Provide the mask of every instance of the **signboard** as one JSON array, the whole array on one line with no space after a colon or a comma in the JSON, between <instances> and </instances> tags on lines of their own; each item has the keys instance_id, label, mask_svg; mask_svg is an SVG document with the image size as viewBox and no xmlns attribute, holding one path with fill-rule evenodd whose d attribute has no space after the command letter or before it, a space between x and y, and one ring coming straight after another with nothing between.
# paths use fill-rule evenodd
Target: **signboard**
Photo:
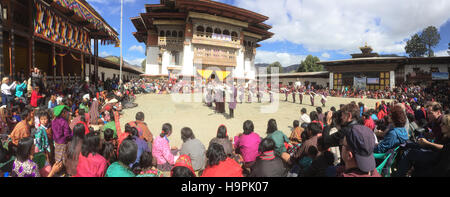
<instances>
[{"instance_id":1,"label":"signboard","mask_svg":"<svg viewBox=\"0 0 450 197\"><path fill-rule=\"evenodd\" d=\"M449 73L447 72L436 72L432 73L432 80L449 80Z\"/></svg>"},{"instance_id":2,"label":"signboard","mask_svg":"<svg viewBox=\"0 0 450 197\"><path fill-rule=\"evenodd\" d=\"M367 84L379 84L379 78L367 78Z\"/></svg>"},{"instance_id":3,"label":"signboard","mask_svg":"<svg viewBox=\"0 0 450 197\"><path fill-rule=\"evenodd\" d=\"M366 77L360 77L362 78L354 77L354 85L353 87L357 90L365 90L366 88Z\"/></svg>"}]
</instances>

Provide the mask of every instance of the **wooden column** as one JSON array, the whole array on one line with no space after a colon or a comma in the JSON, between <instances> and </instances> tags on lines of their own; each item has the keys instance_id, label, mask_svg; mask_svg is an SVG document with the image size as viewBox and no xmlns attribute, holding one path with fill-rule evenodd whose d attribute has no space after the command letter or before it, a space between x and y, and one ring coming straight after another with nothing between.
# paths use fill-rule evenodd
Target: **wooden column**
<instances>
[{"instance_id":1,"label":"wooden column","mask_svg":"<svg viewBox=\"0 0 450 197\"><path fill-rule=\"evenodd\" d=\"M64 73L63 69L64 67L63 62L63 58L64 58L61 54L60 59L60 70L63 84L64 82ZM62 54L62 51L61 52Z\"/></svg>"},{"instance_id":2,"label":"wooden column","mask_svg":"<svg viewBox=\"0 0 450 197\"><path fill-rule=\"evenodd\" d=\"M92 59L92 55L89 55L89 69L88 76L90 83L92 80L91 74L92 70L91 72Z\"/></svg>"},{"instance_id":3,"label":"wooden column","mask_svg":"<svg viewBox=\"0 0 450 197\"><path fill-rule=\"evenodd\" d=\"M98 83L98 39L94 39L94 59L95 63L94 70L95 75L94 78L95 81L94 82L97 87Z\"/></svg>"},{"instance_id":4,"label":"wooden column","mask_svg":"<svg viewBox=\"0 0 450 197\"><path fill-rule=\"evenodd\" d=\"M28 71L24 71L26 72L24 74L29 72L32 68L34 65L34 42L32 37L30 37L28 41L29 45L28 50Z\"/></svg>"},{"instance_id":5,"label":"wooden column","mask_svg":"<svg viewBox=\"0 0 450 197\"><path fill-rule=\"evenodd\" d=\"M54 84L55 82L56 84L56 67L55 63L56 57L55 58L56 53L55 48L55 44L52 44L52 52L51 65L53 69Z\"/></svg>"},{"instance_id":6,"label":"wooden column","mask_svg":"<svg viewBox=\"0 0 450 197\"><path fill-rule=\"evenodd\" d=\"M4 65L3 48L3 22L4 21L0 22L0 78L3 78L4 74Z\"/></svg>"},{"instance_id":7,"label":"wooden column","mask_svg":"<svg viewBox=\"0 0 450 197\"><path fill-rule=\"evenodd\" d=\"M86 70L84 62L85 61L84 54L83 52L80 52L81 66L82 71L81 72L81 76L82 74L81 79L83 81L85 81L86 75Z\"/></svg>"},{"instance_id":8,"label":"wooden column","mask_svg":"<svg viewBox=\"0 0 450 197\"><path fill-rule=\"evenodd\" d=\"M14 46L15 48L14 37L14 29L12 29L10 33L9 39L10 39L9 51L10 65L10 72L9 76L12 77L14 76L15 62L15 53Z\"/></svg>"}]
</instances>

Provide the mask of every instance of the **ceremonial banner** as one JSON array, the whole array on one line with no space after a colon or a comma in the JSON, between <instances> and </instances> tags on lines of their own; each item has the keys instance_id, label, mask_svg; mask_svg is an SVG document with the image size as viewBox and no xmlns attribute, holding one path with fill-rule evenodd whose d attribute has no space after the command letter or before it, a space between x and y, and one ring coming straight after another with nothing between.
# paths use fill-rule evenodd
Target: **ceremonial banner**
<instances>
[{"instance_id":1,"label":"ceremonial banner","mask_svg":"<svg viewBox=\"0 0 450 197\"><path fill-rule=\"evenodd\" d=\"M69 22L53 13L52 11L41 4L36 2L36 16L34 20L35 30L34 35L41 38L57 44L58 44L88 53L90 48L90 41L88 32L81 28L77 26L70 24Z\"/></svg>"},{"instance_id":2,"label":"ceremonial banner","mask_svg":"<svg viewBox=\"0 0 450 197\"><path fill-rule=\"evenodd\" d=\"M357 90L365 90L366 88L366 77L360 77L362 78L354 77L354 85L353 87Z\"/></svg>"},{"instance_id":3,"label":"ceremonial banner","mask_svg":"<svg viewBox=\"0 0 450 197\"><path fill-rule=\"evenodd\" d=\"M222 81L228 77L231 72L229 71L215 71L217 76L218 76L219 80Z\"/></svg>"},{"instance_id":4,"label":"ceremonial banner","mask_svg":"<svg viewBox=\"0 0 450 197\"><path fill-rule=\"evenodd\" d=\"M211 75L213 72L212 70L197 70L197 71L204 79L208 79Z\"/></svg>"}]
</instances>

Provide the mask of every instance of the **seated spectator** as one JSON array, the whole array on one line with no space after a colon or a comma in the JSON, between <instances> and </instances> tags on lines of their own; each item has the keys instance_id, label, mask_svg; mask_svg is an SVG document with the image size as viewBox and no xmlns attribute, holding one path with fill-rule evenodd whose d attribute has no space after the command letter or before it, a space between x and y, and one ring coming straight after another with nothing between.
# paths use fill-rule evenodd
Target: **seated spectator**
<instances>
[{"instance_id":1,"label":"seated spectator","mask_svg":"<svg viewBox=\"0 0 450 197\"><path fill-rule=\"evenodd\" d=\"M301 137L304 130L301 126L300 128L299 122L298 120L294 120L293 125L293 130L289 138L290 142L294 145L297 145L302 143L302 139Z\"/></svg>"},{"instance_id":2,"label":"seated spectator","mask_svg":"<svg viewBox=\"0 0 450 197\"><path fill-rule=\"evenodd\" d=\"M16 159L13 164L11 176L14 177L40 177L39 168L35 162L33 162L31 158L34 153L34 147L33 138L29 137L24 137L19 140L16 151Z\"/></svg>"},{"instance_id":3,"label":"seated spectator","mask_svg":"<svg viewBox=\"0 0 450 197\"><path fill-rule=\"evenodd\" d=\"M260 145L260 149L261 155L257 158L256 163L253 167L249 176L250 177L286 177L287 174L287 170L281 158L275 154L274 150L276 146L274 141L270 138L266 138L261 141Z\"/></svg>"},{"instance_id":4,"label":"seated spectator","mask_svg":"<svg viewBox=\"0 0 450 197\"><path fill-rule=\"evenodd\" d=\"M375 127L375 122L374 122L369 114L370 113L363 113L362 117L363 123L364 121L364 126L368 127L369 128L373 131L374 131Z\"/></svg>"},{"instance_id":5,"label":"seated spectator","mask_svg":"<svg viewBox=\"0 0 450 197\"><path fill-rule=\"evenodd\" d=\"M307 111L306 108L302 108L301 111L301 116L299 121L301 125L303 123L309 123L307 124L311 123L311 120L308 114L307 115Z\"/></svg>"},{"instance_id":6,"label":"seated spectator","mask_svg":"<svg viewBox=\"0 0 450 197\"><path fill-rule=\"evenodd\" d=\"M203 170L204 170L206 161L206 157L205 154L206 150L204 146L201 142L201 141L195 138L195 136L190 128L186 127L183 127L181 131L181 136L183 143L180 150L180 154L183 155L188 155L191 159L193 168L196 173L197 174Z\"/></svg>"},{"instance_id":7,"label":"seated spectator","mask_svg":"<svg viewBox=\"0 0 450 197\"><path fill-rule=\"evenodd\" d=\"M141 156L139 163L133 170L135 174L137 174L136 178L137 177L163 177L163 173L160 171L155 168L157 167L152 166L152 160L153 158L151 153L149 152L144 152Z\"/></svg>"},{"instance_id":8,"label":"seated spectator","mask_svg":"<svg viewBox=\"0 0 450 197\"><path fill-rule=\"evenodd\" d=\"M168 138L172 133L172 128L171 124L167 123L163 125L161 134L154 139L152 150L152 154L157 160L157 166L158 170L164 171L166 172L171 170L175 162L175 155L170 151L173 150L177 150L177 148L175 147L170 147Z\"/></svg>"},{"instance_id":9,"label":"seated spectator","mask_svg":"<svg viewBox=\"0 0 450 197\"><path fill-rule=\"evenodd\" d=\"M134 140L130 137L127 137L122 143L119 149L118 160L119 161L115 162L108 167L105 177L135 177L135 175L131 170L129 166L134 162L136 161L137 157L138 146L137 145Z\"/></svg>"},{"instance_id":10,"label":"seated spectator","mask_svg":"<svg viewBox=\"0 0 450 197\"><path fill-rule=\"evenodd\" d=\"M275 143L275 154L280 157L282 157L283 160L287 162L288 161L290 156L287 152L287 150L285 144L285 143L289 143L289 139L287 137L283 132L279 131L277 127L276 121L275 119L271 119L268 121L267 132L267 138L271 138Z\"/></svg>"},{"instance_id":11,"label":"seated spectator","mask_svg":"<svg viewBox=\"0 0 450 197\"><path fill-rule=\"evenodd\" d=\"M243 127L244 132L238 136L235 136L234 141L234 147L236 151L236 153L241 155L243 157L244 163L244 167L246 168L250 168L255 164L256 158L259 154L258 151L259 145L261 141L261 137L256 133L254 131L254 126L252 121L248 120L244 122Z\"/></svg>"},{"instance_id":12,"label":"seated spectator","mask_svg":"<svg viewBox=\"0 0 450 197\"><path fill-rule=\"evenodd\" d=\"M100 132L93 132L86 135L83 141L81 153L78 158L77 173L74 177L104 177L107 169L107 160L103 156L99 154L101 147L100 136Z\"/></svg>"},{"instance_id":13,"label":"seated spectator","mask_svg":"<svg viewBox=\"0 0 450 197\"><path fill-rule=\"evenodd\" d=\"M303 177L305 172L308 170L311 165L313 161L317 156L318 152L317 148L313 146L310 146L307 151L305 156L299 161L299 166L298 164L299 170L298 175L299 177Z\"/></svg>"},{"instance_id":14,"label":"seated spectator","mask_svg":"<svg viewBox=\"0 0 450 197\"><path fill-rule=\"evenodd\" d=\"M186 155L181 155L177 160L174 166L171 171L171 177L185 177L187 178L192 177L196 177L195 173L192 167L192 163L190 157Z\"/></svg>"},{"instance_id":15,"label":"seated spectator","mask_svg":"<svg viewBox=\"0 0 450 197\"><path fill-rule=\"evenodd\" d=\"M307 155L307 152L311 146L316 147L317 150L317 140L318 136L317 135L322 132L321 127L322 126L318 123L310 123L306 131L308 138L301 146L298 150L294 155L291 160L294 164L296 164Z\"/></svg>"},{"instance_id":16,"label":"seated spectator","mask_svg":"<svg viewBox=\"0 0 450 197\"><path fill-rule=\"evenodd\" d=\"M227 134L227 129L225 125L220 125L218 129L216 137L211 140L209 144L210 146L212 143L216 143L222 145L224 148L224 150L228 157L233 158L233 147L232 143Z\"/></svg>"},{"instance_id":17,"label":"seated spectator","mask_svg":"<svg viewBox=\"0 0 450 197\"><path fill-rule=\"evenodd\" d=\"M213 143L209 147L207 152L206 153L208 160L206 169L203 172L201 177L243 177L242 171L243 171L240 165L234 160L226 156L226 155L222 146L218 144Z\"/></svg>"},{"instance_id":18,"label":"seated spectator","mask_svg":"<svg viewBox=\"0 0 450 197\"><path fill-rule=\"evenodd\" d=\"M144 121L145 120L145 116L143 112L138 112L136 115L135 120L136 118L136 125L142 129L142 135L139 137L143 139L149 144L150 148L153 141L153 136L149 129L147 125Z\"/></svg>"},{"instance_id":19,"label":"seated spectator","mask_svg":"<svg viewBox=\"0 0 450 197\"><path fill-rule=\"evenodd\" d=\"M400 106L395 106L395 107L391 109L390 118L394 124L395 128L389 130L387 134L385 135L383 140L379 142L379 144L374 148L374 152L379 153L384 153L389 150L395 148L401 144L404 144L408 139L408 133L404 127L406 122L406 116L403 110Z\"/></svg>"},{"instance_id":20,"label":"seated spectator","mask_svg":"<svg viewBox=\"0 0 450 197\"><path fill-rule=\"evenodd\" d=\"M110 129L106 129L103 133L104 133L104 137L102 145L102 150L101 152L103 157L108 161L108 165L109 165L117 161L117 140L113 138L114 134L114 131Z\"/></svg>"},{"instance_id":21,"label":"seated spectator","mask_svg":"<svg viewBox=\"0 0 450 197\"><path fill-rule=\"evenodd\" d=\"M321 177L332 176L336 176L335 174L331 175L327 175L327 170L334 167L334 163L335 159L333 153L329 151L328 152L328 147L325 146L324 139L323 137L319 137L317 141L317 149L319 152L317 156L312 162L308 169L306 169L302 175L305 177Z\"/></svg>"},{"instance_id":22,"label":"seated spectator","mask_svg":"<svg viewBox=\"0 0 450 197\"><path fill-rule=\"evenodd\" d=\"M341 143L342 147L342 158L344 162L344 166L339 169L337 175L344 177L381 177L381 175L377 172L376 167L375 159L373 155L373 148L375 145L375 139L372 132L366 127L362 127L354 126L345 136Z\"/></svg>"}]
</instances>

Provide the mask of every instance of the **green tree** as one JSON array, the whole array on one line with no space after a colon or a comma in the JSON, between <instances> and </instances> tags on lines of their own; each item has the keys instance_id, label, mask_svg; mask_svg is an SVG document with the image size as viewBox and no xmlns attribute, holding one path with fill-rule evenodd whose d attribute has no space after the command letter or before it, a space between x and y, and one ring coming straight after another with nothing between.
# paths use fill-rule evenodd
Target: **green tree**
<instances>
[{"instance_id":1,"label":"green tree","mask_svg":"<svg viewBox=\"0 0 450 197\"><path fill-rule=\"evenodd\" d=\"M324 69L323 65L318 64L319 61L320 63L320 59L318 57L310 55L308 55L301 63L297 71L298 72L316 72L323 71Z\"/></svg>"},{"instance_id":2,"label":"green tree","mask_svg":"<svg viewBox=\"0 0 450 197\"><path fill-rule=\"evenodd\" d=\"M410 40L408 40L406 45L405 48L406 53L409 54L410 57L419 57L424 56L427 51L426 45L423 42L421 38L422 37L417 34L416 34L412 36Z\"/></svg>"},{"instance_id":3,"label":"green tree","mask_svg":"<svg viewBox=\"0 0 450 197\"><path fill-rule=\"evenodd\" d=\"M144 73L145 73L146 67L146 59L144 59L141 64L141 67Z\"/></svg>"},{"instance_id":4,"label":"green tree","mask_svg":"<svg viewBox=\"0 0 450 197\"><path fill-rule=\"evenodd\" d=\"M420 37L423 42L427 47L427 53L428 57L430 57L434 56L434 52L432 49L432 47L436 46L439 42L441 38L440 39L440 35L438 32L437 28L433 26L430 26L423 30L423 31Z\"/></svg>"},{"instance_id":5,"label":"green tree","mask_svg":"<svg viewBox=\"0 0 450 197\"><path fill-rule=\"evenodd\" d=\"M278 70L279 72L277 73L283 73L283 68L280 62L276 61L278 62L275 62L271 64L267 67L267 74L272 74L272 68L278 68Z\"/></svg>"}]
</instances>

